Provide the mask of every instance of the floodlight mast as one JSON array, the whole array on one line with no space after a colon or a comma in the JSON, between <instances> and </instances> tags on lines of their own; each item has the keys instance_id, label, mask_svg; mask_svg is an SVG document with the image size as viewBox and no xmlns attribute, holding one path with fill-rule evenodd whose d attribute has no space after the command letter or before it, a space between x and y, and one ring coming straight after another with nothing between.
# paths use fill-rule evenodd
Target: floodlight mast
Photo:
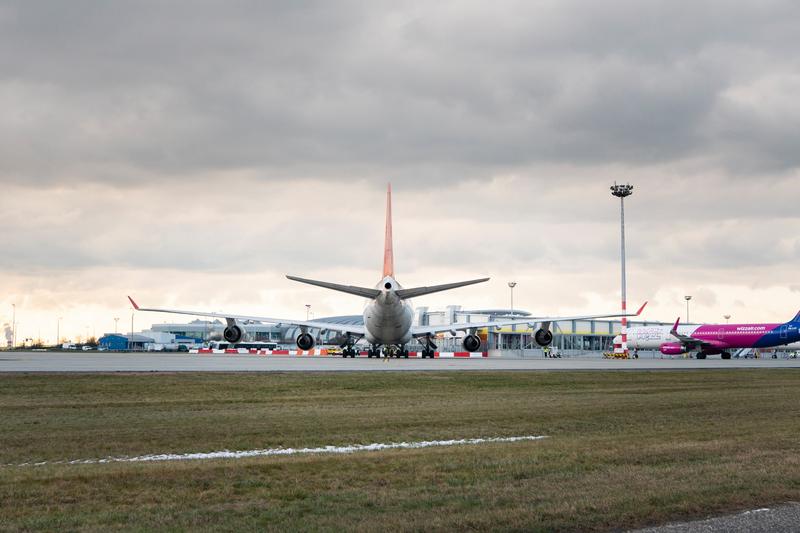
<instances>
[{"instance_id":1,"label":"floodlight mast","mask_svg":"<svg viewBox=\"0 0 800 533\"><path fill-rule=\"evenodd\" d=\"M610 188L613 196L620 198L621 230L621 301L622 315L626 314L626 292L625 235L624 212L624 198L633 194L633 186L629 184L622 185L615 182ZM626 359L628 355L627 332L627 318L622 316L621 324L622 351Z\"/></svg>"}]
</instances>

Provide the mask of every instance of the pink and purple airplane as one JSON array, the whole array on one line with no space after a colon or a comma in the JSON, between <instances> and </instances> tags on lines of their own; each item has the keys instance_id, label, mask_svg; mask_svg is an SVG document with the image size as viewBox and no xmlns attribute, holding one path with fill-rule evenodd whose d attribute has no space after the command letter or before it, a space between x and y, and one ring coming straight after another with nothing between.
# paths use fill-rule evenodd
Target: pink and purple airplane
<instances>
[{"instance_id":1,"label":"pink and purple airplane","mask_svg":"<svg viewBox=\"0 0 800 533\"><path fill-rule=\"evenodd\" d=\"M707 355L720 354L722 359L731 359L731 350L745 348L767 348L781 346L800 341L800 311L793 319L785 323L737 324L679 325L680 319L672 326L649 326L633 327L628 329L628 349L658 350L665 355L676 355L697 351L696 358L705 359ZM614 340L615 345L619 343L619 335Z\"/></svg>"}]
</instances>

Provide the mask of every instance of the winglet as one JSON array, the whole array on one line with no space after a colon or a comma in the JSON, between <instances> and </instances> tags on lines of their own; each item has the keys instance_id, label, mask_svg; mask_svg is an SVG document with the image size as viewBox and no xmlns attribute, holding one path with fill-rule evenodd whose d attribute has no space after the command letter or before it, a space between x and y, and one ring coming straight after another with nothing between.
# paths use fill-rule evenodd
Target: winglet
<instances>
[{"instance_id":1,"label":"winglet","mask_svg":"<svg viewBox=\"0 0 800 533\"><path fill-rule=\"evenodd\" d=\"M677 329L680 321L680 317L678 317L672 329L671 328L671 333L677 332Z\"/></svg>"},{"instance_id":2,"label":"winglet","mask_svg":"<svg viewBox=\"0 0 800 533\"><path fill-rule=\"evenodd\" d=\"M645 301L636 313L636 316L639 316L647 305L648 303L649 302Z\"/></svg>"},{"instance_id":3,"label":"winglet","mask_svg":"<svg viewBox=\"0 0 800 533\"><path fill-rule=\"evenodd\" d=\"M386 207L385 236L384 254L383 277L394 277L393 262L392 222L391 199L391 183L389 183L387 188Z\"/></svg>"},{"instance_id":4,"label":"winglet","mask_svg":"<svg viewBox=\"0 0 800 533\"><path fill-rule=\"evenodd\" d=\"M129 296L127 296L132 305L135 310L139 310L139 307L135 301Z\"/></svg>"}]
</instances>

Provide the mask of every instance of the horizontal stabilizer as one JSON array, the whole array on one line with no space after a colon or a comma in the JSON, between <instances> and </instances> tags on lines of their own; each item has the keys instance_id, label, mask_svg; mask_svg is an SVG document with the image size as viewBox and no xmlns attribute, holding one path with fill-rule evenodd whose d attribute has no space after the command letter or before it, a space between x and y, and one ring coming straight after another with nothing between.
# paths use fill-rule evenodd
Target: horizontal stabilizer
<instances>
[{"instance_id":1,"label":"horizontal stabilizer","mask_svg":"<svg viewBox=\"0 0 800 533\"><path fill-rule=\"evenodd\" d=\"M396 294L402 299L407 299L429 294L461 287L488 281L489 278L478 279L465 281L439 285L420 287L405 289L397 289Z\"/></svg>"},{"instance_id":2,"label":"horizontal stabilizer","mask_svg":"<svg viewBox=\"0 0 800 533\"><path fill-rule=\"evenodd\" d=\"M344 285L321 281L308 279L287 275L286 277L291 280L321 287L355 295L370 299L375 299L380 295L381 291L378 289Z\"/></svg>"}]
</instances>

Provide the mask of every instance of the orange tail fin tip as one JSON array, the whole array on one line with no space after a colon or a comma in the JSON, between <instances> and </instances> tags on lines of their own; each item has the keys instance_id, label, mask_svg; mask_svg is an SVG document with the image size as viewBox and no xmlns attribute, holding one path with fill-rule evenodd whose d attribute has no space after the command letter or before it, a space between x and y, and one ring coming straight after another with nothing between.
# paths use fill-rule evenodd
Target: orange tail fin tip
<instances>
[{"instance_id":1,"label":"orange tail fin tip","mask_svg":"<svg viewBox=\"0 0 800 533\"><path fill-rule=\"evenodd\" d=\"M392 222L391 201L391 185L389 182L387 189L386 212L385 235L384 256L383 277L394 277L393 256Z\"/></svg>"}]
</instances>

